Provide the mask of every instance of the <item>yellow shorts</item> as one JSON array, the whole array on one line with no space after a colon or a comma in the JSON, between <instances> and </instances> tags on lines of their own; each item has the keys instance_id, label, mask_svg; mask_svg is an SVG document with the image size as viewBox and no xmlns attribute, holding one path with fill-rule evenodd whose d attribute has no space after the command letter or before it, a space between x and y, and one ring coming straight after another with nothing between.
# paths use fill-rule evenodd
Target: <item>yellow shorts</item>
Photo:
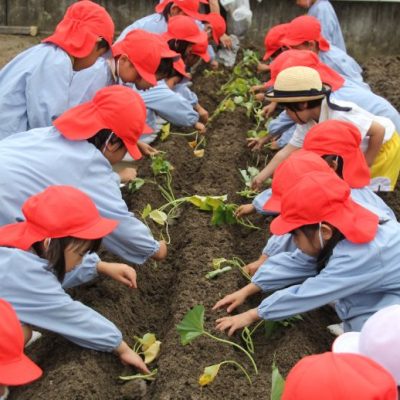
<instances>
[{"instance_id":1,"label":"yellow shorts","mask_svg":"<svg viewBox=\"0 0 400 400\"><path fill-rule=\"evenodd\" d=\"M400 168L400 140L398 132L394 132L392 138L381 146L381 148L373 164L370 169L371 171L371 188L374 190L393 191L396 185L398 179Z\"/></svg>"}]
</instances>

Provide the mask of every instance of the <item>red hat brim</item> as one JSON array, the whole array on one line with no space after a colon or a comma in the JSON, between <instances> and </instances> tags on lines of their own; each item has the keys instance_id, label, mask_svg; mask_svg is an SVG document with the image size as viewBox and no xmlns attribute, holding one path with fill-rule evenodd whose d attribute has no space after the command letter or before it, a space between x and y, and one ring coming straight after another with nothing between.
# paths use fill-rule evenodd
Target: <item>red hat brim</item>
<instances>
[{"instance_id":1,"label":"red hat brim","mask_svg":"<svg viewBox=\"0 0 400 400\"><path fill-rule=\"evenodd\" d=\"M168 32L163 33L162 36L166 41L168 41L172 39L183 40L194 44L201 43L208 41L208 37L206 33L206 32L199 30L200 31L196 34L191 36L187 36L183 38L176 38Z\"/></svg>"},{"instance_id":2,"label":"red hat brim","mask_svg":"<svg viewBox=\"0 0 400 400\"><path fill-rule=\"evenodd\" d=\"M271 197L267 200L263 206L263 210L268 212L279 213L281 212L281 198L282 197L275 195L273 191Z\"/></svg>"},{"instance_id":3,"label":"red hat brim","mask_svg":"<svg viewBox=\"0 0 400 400\"><path fill-rule=\"evenodd\" d=\"M324 217L324 222L328 222L334 226L352 243L366 243L371 241L375 236L378 228L379 218L378 216L348 198L343 205ZM305 220L287 221L281 214L273 220L270 226L271 232L276 235L283 235L292 231L302 226L322 222L315 220Z\"/></svg>"},{"instance_id":4,"label":"red hat brim","mask_svg":"<svg viewBox=\"0 0 400 400\"><path fill-rule=\"evenodd\" d=\"M43 372L41 368L39 367L24 354L22 354L20 359L9 363L0 365L0 384L8 386L15 386L28 384L36 380L42 376Z\"/></svg>"}]
</instances>

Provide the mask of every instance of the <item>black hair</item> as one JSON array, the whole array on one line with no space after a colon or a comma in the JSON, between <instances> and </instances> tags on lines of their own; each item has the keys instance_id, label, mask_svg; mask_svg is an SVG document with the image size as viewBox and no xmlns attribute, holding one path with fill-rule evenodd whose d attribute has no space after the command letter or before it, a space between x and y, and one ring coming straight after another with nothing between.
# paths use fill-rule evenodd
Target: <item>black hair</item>
<instances>
[{"instance_id":1,"label":"black hair","mask_svg":"<svg viewBox=\"0 0 400 400\"><path fill-rule=\"evenodd\" d=\"M109 139L109 143L114 144L118 143L120 148L124 145L123 141L119 137L115 135L111 129L102 129L93 136L86 140L92 144L98 149L101 151ZM111 137L110 139L110 135L112 135Z\"/></svg>"},{"instance_id":2,"label":"black hair","mask_svg":"<svg viewBox=\"0 0 400 400\"><path fill-rule=\"evenodd\" d=\"M187 49L191 43L187 41L178 39L172 39L168 41L168 46L169 44L170 49L180 54L183 60L184 58L185 60L185 54Z\"/></svg>"},{"instance_id":3,"label":"black hair","mask_svg":"<svg viewBox=\"0 0 400 400\"><path fill-rule=\"evenodd\" d=\"M156 72L157 78L158 79L167 79L173 76L174 70L173 64L174 60L173 58L162 58L158 68Z\"/></svg>"},{"instance_id":4,"label":"black hair","mask_svg":"<svg viewBox=\"0 0 400 400\"><path fill-rule=\"evenodd\" d=\"M296 102L280 103L292 111L296 112L298 111L302 111L306 109L312 109L322 105L323 98L319 99L300 102ZM300 104L302 103L306 103L306 107L301 109Z\"/></svg>"},{"instance_id":5,"label":"black hair","mask_svg":"<svg viewBox=\"0 0 400 400\"><path fill-rule=\"evenodd\" d=\"M335 227L330 224L325 222L320 223L325 224L331 227L333 233L331 238L327 241L319 254L317 258L317 268L318 274L324 269L328 262L332 254L334 249L339 242L346 237ZM310 224L302 226L296 229L303 232L306 237L311 240L315 237L315 233L319 228L321 224L315 224Z\"/></svg>"},{"instance_id":6,"label":"black hair","mask_svg":"<svg viewBox=\"0 0 400 400\"><path fill-rule=\"evenodd\" d=\"M338 155L330 154L326 154L328 155L323 155L322 158L329 164L334 161L337 161L337 167L335 172L342 180L343 178L343 172L344 162L342 157Z\"/></svg>"},{"instance_id":7,"label":"black hair","mask_svg":"<svg viewBox=\"0 0 400 400\"><path fill-rule=\"evenodd\" d=\"M109 44L104 38L99 38L101 39L100 41L96 43L96 48L97 50L104 49L107 51L110 49L110 45Z\"/></svg>"},{"instance_id":8,"label":"black hair","mask_svg":"<svg viewBox=\"0 0 400 400\"><path fill-rule=\"evenodd\" d=\"M168 23L169 17L169 15L171 11L171 9L174 4L173 2L172 2L168 4L164 9L162 13L163 16Z\"/></svg>"},{"instance_id":9,"label":"black hair","mask_svg":"<svg viewBox=\"0 0 400 400\"><path fill-rule=\"evenodd\" d=\"M78 252L83 251L86 253L90 253L97 252L100 247L102 239L98 239L90 240L71 237L66 237L62 238L56 238L52 239L47 250L44 249L43 242L37 242L32 245L33 249L35 250L39 257L47 259L51 268L55 274L59 282L62 283L66 274L66 269L64 252L67 247L71 246L74 251Z\"/></svg>"}]
</instances>

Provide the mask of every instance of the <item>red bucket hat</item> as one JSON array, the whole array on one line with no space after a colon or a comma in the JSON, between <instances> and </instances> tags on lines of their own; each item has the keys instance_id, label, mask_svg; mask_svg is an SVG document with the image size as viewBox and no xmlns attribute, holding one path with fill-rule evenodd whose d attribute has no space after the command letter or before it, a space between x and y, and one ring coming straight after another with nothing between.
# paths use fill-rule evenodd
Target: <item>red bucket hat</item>
<instances>
[{"instance_id":1,"label":"red bucket hat","mask_svg":"<svg viewBox=\"0 0 400 400\"><path fill-rule=\"evenodd\" d=\"M302 66L311 68L315 70L319 73L322 82L328 84L333 91L337 90L342 87L345 81L343 77L327 65L321 62L317 54L308 50L300 50L292 49L284 52L279 55L275 59L270 65L271 79L264 84L267 87L273 86L277 76L281 71L287 68L298 66Z\"/></svg>"},{"instance_id":2,"label":"red bucket hat","mask_svg":"<svg viewBox=\"0 0 400 400\"><path fill-rule=\"evenodd\" d=\"M324 160L315 153L301 149L292 153L289 158L282 162L275 171L272 182L272 195L264 205L263 209L269 212L281 213L281 201L283 194L289 190L306 174L317 171L329 173L333 173L333 171Z\"/></svg>"},{"instance_id":3,"label":"red bucket hat","mask_svg":"<svg viewBox=\"0 0 400 400\"><path fill-rule=\"evenodd\" d=\"M185 64L181 58L178 59L178 60L173 63L173 68L180 74L184 77L188 79L191 79L191 76L187 73Z\"/></svg>"},{"instance_id":4,"label":"red bucket hat","mask_svg":"<svg viewBox=\"0 0 400 400\"><path fill-rule=\"evenodd\" d=\"M361 139L361 135L357 127L351 123L334 120L329 120L318 124L311 128L307 134L302 148L316 153L321 156L326 155L337 155L343 158L343 179L353 188L361 188L366 186L370 183L371 175L363 153L360 147Z\"/></svg>"},{"instance_id":5,"label":"red bucket hat","mask_svg":"<svg viewBox=\"0 0 400 400\"><path fill-rule=\"evenodd\" d=\"M208 42L208 38L206 32L200 29L194 20L187 16L179 15L174 17L170 18L168 25L168 31L162 34L162 37L167 41L174 39L177 40L183 40L194 44Z\"/></svg>"},{"instance_id":6,"label":"red bucket hat","mask_svg":"<svg viewBox=\"0 0 400 400\"><path fill-rule=\"evenodd\" d=\"M144 133L152 132L151 128L145 124L146 116L146 108L141 96L130 88L122 85L113 85L99 90L91 101L79 105L67 111L54 121L53 124L60 132L65 137L71 140L82 140L87 139L93 136L102 129L111 129L123 142L129 153L134 159L138 159L142 156L137 144L139 137Z\"/></svg>"},{"instance_id":7,"label":"red bucket hat","mask_svg":"<svg viewBox=\"0 0 400 400\"><path fill-rule=\"evenodd\" d=\"M265 37L264 42L266 52L262 60L267 60L283 46L281 42L286 33L287 27L290 24L286 23L284 24L280 24L273 27L268 31Z\"/></svg>"},{"instance_id":8,"label":"red bucket hat","mask_svg":"<svg viewBox=\"0 0 400 400\"><path fill-rule=\"evenodd\" d=\"M42 192L31 197L22 205L22 211L25 217L25 222L16 223L7 225L0 228L0 245L14 247L24 250L28 250L35 242L39 242L47 238L60 238L70 236L81 239L86 239L90 240L102 238L112 232L119 223L115 220L103 218L100 214L95 204L88 195L77 189L71 186L63 186L50 186Z\"/></svg>"},{"instance_id":9,"label":"red bucket hat","mask_svg":"<svg viewBox=\"0 0 400 400\"><path fill-rule=\"evenodd\" d=\"M161 58L171 58L179 56L177 53L170 50L167 44L160 37L160 36L146 31L137 29L129 32L124 39L113 45L112 50L113 56L116 57L125 54L143 79L154 86L157 83L156 72L160 64Z\"/></svg>"},{"instance_id":10,"label":"red bucket hat","mask_svg":"<svg viewBox=\"0 0 400 400\"><path fill-rule=\"evenodd\" d=\"M318 42L320 51L328 51L330 47L329 42L322 36L321 29L321 25L318 19L311 16L305 15L296 18L291 21L287 26L286 35L282 39L282 45L290 47L293 46L297 46L305 42L310 41L314 41Z\"/></svg>"},{"instance_id":11,"label":"red bucket hat","mask_svg":"<svg viewBox=\"0 0 400 400\"><path fill-rule=\"evenodd\" d=\"M220 39L226 32L226 23L224 19L220 14L214 13L210 13L203 16L202 17L202 21L206 21L207 22L211 25L213 38L216 44L219 44L220 40Z\"/></svg>"},{"instance_id":12,"label":"red bucket hat","mask_svg":"<svg viewBox=\"0 0 400 400\"><path fill-rule=\"evenodd\" d=\"M14 310L10 304L4 300L0 298L0 385L7 385L14 386L27 384L39 378L43 373L41 369L24 354L24 334L17 316Z\"/></svg>"},{"instance_id":13,"label":"red bucket hat","mask_svg":"<svg viewBox=\"0 0 400 400\"><path fill-rule=\"evenodd\" d=\"M114 24L111 17L105 9L99 5L89 0L82 0L71 5L67 10L62 21L57 26L54 33L41 42L49 42L55 44L74 57L80 58L88 56L93 49L96 43L100 37L106 40L111 48L114 35Z\"/></svg>"},{"instance_id":14,"label":"red bucket hat","mask_svg":"<svg viewBox=\"0 0 400 400\"><path fill-rule=\"evenodd\" d=\"M155 10L158 13L162 13L168 4L173 3L183 11L187 15L191 17L197 19L201 21L202 15L199 11L200 3L208 4L208 0L165 0L160 3L156 5Z\"/></svg>"},{"instance_id":15,"label":"red bucket hat","mask_svg":"<svg viewBox=\"0 0 400 400\"><path fill-rule=\"evenodd\" d=\"M373 400L397 400L397 389L395 381L388 371L367 357L353 354L338 354L327 352L322 354L308 356L299 361L290 372L287 378L283 395L281 400L348 400L352 399Z\"/></svg>"},{"instance_id":16,"label":"red bucket hat","mask_svg":"<svg viewBox=\"0 0 400 400\"><path fill-rule=\"evenodd\" d=\"M270 228L272 233L278 235L283 235L305 225L327 222L337 228L351 243L368 243L376 236L379 220L378 216L353 201L350 197L350 189L347 183L335 174L323 172L314 172L306 175L291 189L282 196L281 214L271 222Z\"/></svg>"},{"instance_id":17,"label":"red bucket hat","mask_svg":"<svg viewBox=\"0 0 400 400\"><path fill-rule=\"evenodd\" d=\"M202 58L205 62L209 62L211 58L209 53L208 50L208 41L201 43L197 43L192 46L192 51L191 49L192 54L196 55Z\"/></svg>"}]
</instances>

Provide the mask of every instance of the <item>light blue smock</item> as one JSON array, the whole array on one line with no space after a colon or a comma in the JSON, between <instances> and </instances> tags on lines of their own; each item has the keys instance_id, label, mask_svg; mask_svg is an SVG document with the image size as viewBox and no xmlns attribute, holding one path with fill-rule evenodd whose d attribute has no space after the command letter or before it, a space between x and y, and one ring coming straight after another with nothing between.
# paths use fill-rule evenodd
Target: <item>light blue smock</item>
<instances>
[{"instance_id":1,"label":"light blue smock","mask_svg":"<svg viewBox=\"0 0 400 400\"><path fill-rule=\"evenodd\" d=\"M331 44L337 47L346 52L346 48L345 43L341 29L340 24L335 11L329 0L317 0L309 9L307 14L316 18L320 21L321 24L322 34Z\"/></svg>"},{"instance_id":2,"label":"light blue smock","mask_svg":"<svg viewBox=\"0 0 400 400\"><path fill-rule=\"evenodd\" d=\"M331 93L331 98L334 103L335 100L344 101L350 101L374 115L389 118L395 125L397 132L400 132L400 114L392 105L389 101L367 89L360 86L351 80L345 79L343 86L337 90ZM294 121L289 117L285 110L279 114L279 116L271 121L268 127L268 130L271 135L279 135L291 129L291 133L290 137L286 137L286 141L283 145L287 144L293 134L295 125Z\"/></svg>"},{"instance_id":3,"label":"light blue smock","mask_svg":"<svg viewBox=\"0 0 400 400\"><path fill-rule=\"evenodd\" d=\"M398 222L391 220L379 225L376 236L371 242L364 244L354 244L345 239L337 244L325 268L318 275L314 259L298 251L294 253L282 253L269 258L258 270L251 281L265 291L278 290L263 300L258 309L258 313L261 318L268 320L279 320L315 309L336 301L336 310L338 315L344 323L344 331L360 331L364 323L373 313L387 306L400 303L400 263L398 262L400 254L400 226Z\"/></svg>"},{"instance_id":4,"label":"light blue smock","mask_svg":"<svg viewBox=\"0 0 400 400\"><path fill-rule=\"evenodd\" d=\"M50 185L71 185L81 190L91 197L102 215L107 218L118 220L119 224L113 232L103 239L104 246L111 252L118 255L133 264L142 264L159 250L159 242L154 239L148 227L136 218L128 209L121 195L119 184L119 176L113 172L112 167L108 161L96 147L87 141L70 141L65 138L53 127L47 127L16 134L0 142L0 226L9 223L15 222L16 218L23 218L21 207L26 200L33 195L42 191Z\"/></svg>"},{"instance_id":5,"label":"light blue smock","mask_svg":"<svg viewBox=\"0 0 400 400\"><path fill-rule=\"evenodd\" d=\"M156 86L144 91L138 91L145 103L147 111L146 122L153 130L154 132L158 132L159 128L157 122L157 116L158 116L174 125L181 127L188 127L193 126L199 121L199 115L193 108L189 101L178 93L170 89L165 80L159 80ZM147 135L143 135L140 140L144 140Z\"/></svg>"},{"instance_id":6,"label":"light blue smock","mask_svg":"<svg viewBox=\"0 0 400 400\"><path fill-rule=\"evenodd\" d=\"M359 85L369 90L369 86L363 79L361 66L350 56L344 51L337 47L331 44L329 51L319 51L318 55L321 61L326 64L337 72L345 78L351 80Z\"/></svg>"},{"instance_id":7,"label":"light blue smock","mask_svg":"<svg viewBox=\"0 0 400 400\"><path fill-rule=\"evenodd\" d=\"M100 351L112 352L121 344L122 334L115 325L97 312L78 301L74 301L64 290L89 281L97 276L97 265L99 258L94 254L90 254L86 259L91 259L92 263L86 262L84 266L78 267L66 275L65 281L62 285L48 266L48 261L39 257L33 253L13 248L0 247L0 297L8 301L14 308L20 321L25 324L44 329L57 333L80 346Z\"/></svg>"},{"instance_id":8,"label":"light blue smock","mask_svg":"<svg viewBox=\"0 0 400 400\"><path fill-rule=\"evenodd\" d=\"M352 200L378 215L382 220L389 219L397 221L396 217L392 209L375 193L367 187L362 188L351 188L351 196ZM263 255L272 256L284 252L293 252L297 247L293 240L291 234L279 235L281 236L272 235L268 240L266 245L262 251ZM271 189L268 189L259 194L260 198L259 203L264 201L263 205L268 200L271 194ZM266 212L262 210L264 214Z\"/></svg>"},{"instance_id":9,"label":"light blue smock","mask_svg":"<svg viewBox=\"0 0 400 400\"><path fill-rule=\"evenodd\" d=\"M55 45L46 43L34 46L21 53L0 70L0 140L18 132L26 131L34 128L51 126L53 120L69 108L69 99L68 94L73 75L73 68L71 60L67 53Z\"/></svg>"}]
</instances>

